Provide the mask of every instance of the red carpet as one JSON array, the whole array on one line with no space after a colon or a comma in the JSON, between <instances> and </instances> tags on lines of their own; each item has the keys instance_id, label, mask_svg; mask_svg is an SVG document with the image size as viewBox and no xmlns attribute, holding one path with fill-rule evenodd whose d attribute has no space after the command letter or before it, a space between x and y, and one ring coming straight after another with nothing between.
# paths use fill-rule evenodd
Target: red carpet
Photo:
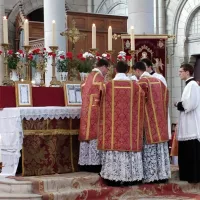
<instances>
[{"instance_id":1,"label":"red carpet","mask_svg":"<svg viewBox=\"0 0 200 200\"><path fill-rule=\"evenodd\" d=\"M172 179L166 184L143 184L135 186L127 187L110 187L106 186L98 175L93 173L80 172L64 174L49 175L45 176L21 177L12 177L18 180L28 180L32 181L33 185L33 192L39 194L43 194L43 200L147 200L165 199L183 200L187 199L194 200L200 200L200 184L191 184L178 180L178 171L177 167L172 167Z\"/></svg>"}]
</instances>

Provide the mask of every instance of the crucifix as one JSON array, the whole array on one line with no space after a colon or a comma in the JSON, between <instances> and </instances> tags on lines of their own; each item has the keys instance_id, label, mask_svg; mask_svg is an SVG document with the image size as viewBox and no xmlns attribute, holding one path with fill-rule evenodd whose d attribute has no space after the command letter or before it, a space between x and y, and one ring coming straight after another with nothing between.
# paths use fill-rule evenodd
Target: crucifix
<instances>
[{"instance_id":1,"label":"crucifix","mask_svg":"<svg viewBox=\"0 0 200 200\"><path fill-rule=\"evenodd\" d=\"M80 33L79 29L76 28L76 24L75 20L72 20L72 28L69 28L65 31L59 34L62 36L66 36L69 40L71 43L72 41L72 51L75 51L75 43L79 41L79 39L83 38L84 40L86 36L86 34L82 33Z\"/></svg>"}]
</instances>

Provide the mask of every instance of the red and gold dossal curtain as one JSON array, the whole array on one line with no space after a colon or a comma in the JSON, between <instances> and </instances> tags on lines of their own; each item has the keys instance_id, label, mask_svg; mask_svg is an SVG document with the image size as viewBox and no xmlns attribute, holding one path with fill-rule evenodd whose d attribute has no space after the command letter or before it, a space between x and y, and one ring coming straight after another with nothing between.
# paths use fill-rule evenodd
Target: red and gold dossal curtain
<instances>
[{"instance_id":1,"label":"red and gold dossal curtain","mask_svg":"<svg viewBox=\"0 0 200 200\"><path fill-rule=\"evenodd\" d=\"M166 45L167 35L135 35L135 48L136 52L134 57L134 61L136 62L142 60L140 59L146 58L150 59L155 65L161 74L164 76L166 75ZM129 56L130 44L130 40L129 35L122 35L122 48Z\"/></svg>"}]
</instances>

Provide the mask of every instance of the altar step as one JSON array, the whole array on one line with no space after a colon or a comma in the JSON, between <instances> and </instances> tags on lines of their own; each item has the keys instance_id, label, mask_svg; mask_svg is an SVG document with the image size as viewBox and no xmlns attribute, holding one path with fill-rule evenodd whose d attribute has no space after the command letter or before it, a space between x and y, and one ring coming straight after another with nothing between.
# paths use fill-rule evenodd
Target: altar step
<instances>
[{"instance_id":1,"label":"altar step","mask_svg":"<svg viewBox=\"0 0 200 200\"><path fill-rule=\"evenodd\" d=\"M166 199L175 200L200 200L200 184L190 184L186 182L182 182L178 180L178 167L172 167L172 179L166 184L145 184L136 186L128 187L109 187L104 184L102 180L98 175L94 173L80 172L64 174L47 175L43 176L21 177L4 178L0 177L0 200L2 199L7 200L11 199L32 200L79 200L83 199L88 200L104 200L108 199L125 200L147 200L151 199L158 200L168 200Z\"/></svg>"}]
</instances>

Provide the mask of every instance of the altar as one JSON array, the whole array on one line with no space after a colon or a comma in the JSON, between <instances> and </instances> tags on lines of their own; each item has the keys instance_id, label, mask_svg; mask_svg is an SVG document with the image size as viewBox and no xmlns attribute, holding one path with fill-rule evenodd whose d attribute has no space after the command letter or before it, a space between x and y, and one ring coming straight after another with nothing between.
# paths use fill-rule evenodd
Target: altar
<instances>
[{"instance_id":1,"label":"altar","mask_svg":"<svg viewBox=\"0 0 200 200\"><path fill-rule=\"evenodd\" d=\"M15 176L19 161L21 155L22 157L22 176L43 175L61 173L74 172L78 170L78 160L79 148L78 133L79 129L80 107L46 106L48 107L31 107L5 108L0 111L0 132L2 144L1 150L3 166L1 176ZM19 154L22 149L22 155Z\"/></svg>"}]
</instances>

